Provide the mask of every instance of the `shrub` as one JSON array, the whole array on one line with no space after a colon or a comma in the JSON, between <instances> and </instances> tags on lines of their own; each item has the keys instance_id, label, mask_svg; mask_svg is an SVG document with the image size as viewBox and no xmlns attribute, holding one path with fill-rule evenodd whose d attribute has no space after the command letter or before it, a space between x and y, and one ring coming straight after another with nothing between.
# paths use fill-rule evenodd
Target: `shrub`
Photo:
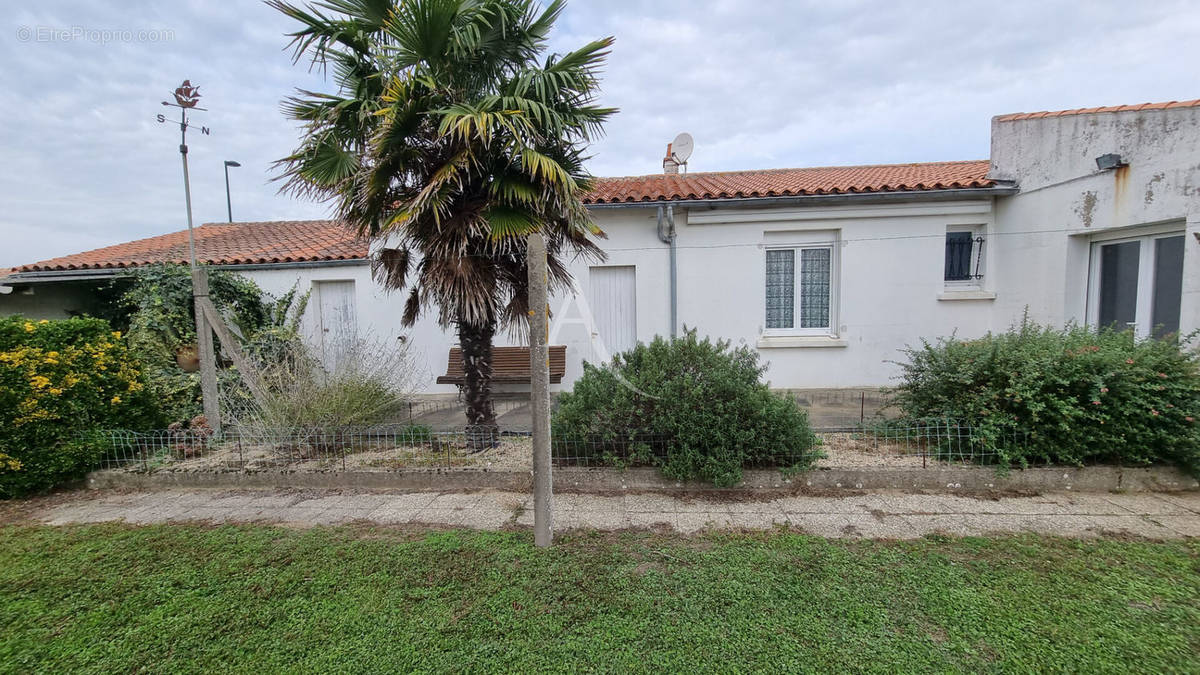
<instances>
[{"instance_id":1,"label":"shrub","mask_svg":"<svg viewBox=\"0 0 1200 675\"><path fill-rule=\"evenodd\" d=\"M232 423L247 433L320 432L341 428L360 428L401 420L406 412L414 377L414 367L405 343L387 340L347 339L329 367L322 366L297 334L271 333L267 349L260 351L257 344L251 344L250 352L256 364L264 395L263 401L255 401L240 382L231 380L223 390L223 406L230 414Z\"/></svg>"},{"instance_id":2,"label":"shrub","mask_svg":"<svg viewBox=\"0 0 1200 675\"><path fill-rule=\"evenodd\" d=\"M160 422L154 398L148 393L143 374L130 356L120 334L101 319L74 319L36 322L17 316L0 319L0 495L11 496L47 488L61 481L80 476L97 465L103 452L101 444L81 439L80 431L109 428L147 428Z\"/></svg>"},{"instance_id":3,"label":"shrub","mask_svg":"<svg viewBox=\"0 0 1200 675\"><path fill-rule=\"evenodd\" d=\"M1023 321L1020 326L975 340L942 339L908 351L895 403L908 418L942 417L963 422L975 447L993 449L1004 464L1114 462L1142 465L1158 462L1174 463L1194 473L1200 470L1200 374L1196 352L1185 350L1177 338L1136 340L1132 333L1075 326L1057 329Z\"/></svg>"},{"instance_id":4,"label":"shrub","mask_svg":"<svg viewBox=\"0 0 1200 675\"><path fill-rule=\"evenodd\" d=\"M741 481L743 467L783 465L792 471L806 468L821 455L806 414L788 398L772 393L760 379L765 370L756 353L746 347L731 348L729 341L700 340L694 330L685 331L683 336L670 340L659 337L614 358L608 367L586 365L572 392L561 394L552 420L554 441L562 449L594 451L611 464L616 461L615 455L604 456L601 448L625 448L627 458L659 465L665 475L677 479L700 479L724 488Z\"/></svg>"},{"instance_id":5,"label":"shrub","mask_svg":"<svg viewBox=\"0 0 1200 675\"><path fill-rule=\"evenodd\" d=\"M143 366L151 391L170 421L183 422L203 413L199 374L186 372L177 365L175 353L182 348L194 347L196 339L190 268L186 265L162 264L132 269L114 281L110 292L120 291L119 300L108 310L115 324L127 326L127 339L131 351ZM295 333L307 302L307 295L300 295L295 287L277 299L266 294L251 280L230 271L210 268L208 272L211 299L230 323L236 334L261 349L269 349L274 341L286 340ZM224 380L235 379L237 373L222 371L219 376Z\"/></svg>"}]
</instances>

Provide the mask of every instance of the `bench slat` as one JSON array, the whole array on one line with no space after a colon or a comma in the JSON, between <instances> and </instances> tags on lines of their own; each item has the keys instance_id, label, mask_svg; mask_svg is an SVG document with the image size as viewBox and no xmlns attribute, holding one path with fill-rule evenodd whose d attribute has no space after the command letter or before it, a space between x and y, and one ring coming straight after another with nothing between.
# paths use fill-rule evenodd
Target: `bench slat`
<instances>
[{"instance_id":1,"label":"bench slat","mask_svg":"<svg viewBox=\"0 0 1200 675\"><path fill-rule=\"evenodd\" d=\"M531 381L530 371L529 352L528 347L494 347L492 355L493 374L492 383L527 383ZM438 377L436 382L440 384L463 384L465 379L461 347L452 347L449 351L446 374ZM550 381L557 384L561 382L566 370L566 345L553 345L548 347L549 357Z\"/></svg>"}]
</instances>

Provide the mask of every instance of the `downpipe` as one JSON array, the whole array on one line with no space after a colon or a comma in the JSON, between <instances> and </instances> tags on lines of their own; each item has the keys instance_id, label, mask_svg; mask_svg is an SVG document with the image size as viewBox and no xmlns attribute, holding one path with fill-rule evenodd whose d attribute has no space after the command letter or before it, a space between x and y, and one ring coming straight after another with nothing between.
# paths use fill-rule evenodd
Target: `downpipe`
<instances>
[{"instance_id":1,"label":"downpipe","mask_svg":"<svg viewBox=\"0 0 1200 675\"><path fill-rule=\"evenodd\" d=\"M670 307L670 336L674 339L677 335L677 249L673 205L667 205L665 209L665 224L666 228L664 231L664 206L659 206L657 210L657 233L661 242L669 245L669 285Z\"/></svg>"}]
</instances>

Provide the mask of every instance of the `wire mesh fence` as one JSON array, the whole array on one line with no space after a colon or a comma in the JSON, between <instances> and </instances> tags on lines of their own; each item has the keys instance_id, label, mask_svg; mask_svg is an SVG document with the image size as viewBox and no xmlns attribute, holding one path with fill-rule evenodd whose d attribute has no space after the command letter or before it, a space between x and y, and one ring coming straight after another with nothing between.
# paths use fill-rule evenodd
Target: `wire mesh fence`
<instances>
[{"instance_id":1,"label":"wire mesh fence","mask_svg":"<svg viewBox=\"0 0 1200 675\"><path fill-rule=\"evenodd\" d=\"M105 448L104 468L140 472L167 471L315 471L464 470L527 471L532 469L532 440L528 432L503 430L492 427L463 427L449 431L436 431L423 425L394 424L369 427L268 429L228 427L219 438L206 428L134 432L125 430L89 432L90 438ZM553 463L561 467L649 467L667 465L673 453L686 452L718 456L736 451L745 468L782 469L810 463L814 450L824 454L820 466L841 467L901 466L926 467L950 464L996 464L1026 440L1023 434L1014 433L1011 438L983 438L972 425L950 420L883 420L817 429L819 445L793 448L731 448L718 445L682 447L668 434L631 434L617 438L597 436L553 437L551 447Z\"/></svg>"}]
</instances>

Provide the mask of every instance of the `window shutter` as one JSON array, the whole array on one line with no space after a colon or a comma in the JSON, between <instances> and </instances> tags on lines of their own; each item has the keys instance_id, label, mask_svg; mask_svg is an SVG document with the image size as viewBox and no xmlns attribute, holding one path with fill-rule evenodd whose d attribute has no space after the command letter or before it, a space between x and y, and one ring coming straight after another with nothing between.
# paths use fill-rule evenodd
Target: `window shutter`
<instances>
[{"instance_id":1,"label":"window shutter","mask_svg":"<svg viewBox=\"0 0 1200 675\"><path fill-rule=\"evenodd\" d=\"M967 281L973 278L971 268L972 250L974 242L972 232L947 232L945 243L945 258L944 281Z\"/></svg>"}]
</instances>

